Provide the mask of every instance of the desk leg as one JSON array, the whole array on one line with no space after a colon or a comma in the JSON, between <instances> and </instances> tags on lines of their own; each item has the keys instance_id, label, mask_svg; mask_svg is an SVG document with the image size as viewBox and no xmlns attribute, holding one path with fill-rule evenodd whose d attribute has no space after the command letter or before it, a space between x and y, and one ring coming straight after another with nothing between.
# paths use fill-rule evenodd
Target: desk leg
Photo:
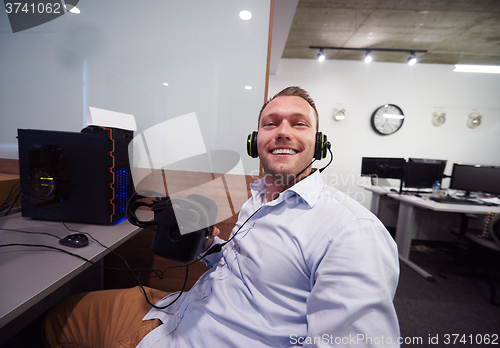
<instances>
[{"instance_id":1,"label":"desk leg","mask_svg":"<svg viewBox=\"0 0 500 348\"><path fill-rule=\"evenodd\" d=\"M370 210L374 215L378 217L379 212L380 208L381 195L377 193L372 193L371 203Z\"/></svg>"},{"instance_id":2,"label":"desk leg","mask_svg":"<svg viewBox=\"0 0 500 348\"><path fill-rule=\"evenodd\" d=\"M399 209L395 240L398 246L399 256L400 260L422 276L431 282L435 281L435 278L416 264L409 260L411 246L411 242L413 234L413 228L415 224L415 212L414 205L403 202L401 202Z\"/></svg>"}]
</instances>

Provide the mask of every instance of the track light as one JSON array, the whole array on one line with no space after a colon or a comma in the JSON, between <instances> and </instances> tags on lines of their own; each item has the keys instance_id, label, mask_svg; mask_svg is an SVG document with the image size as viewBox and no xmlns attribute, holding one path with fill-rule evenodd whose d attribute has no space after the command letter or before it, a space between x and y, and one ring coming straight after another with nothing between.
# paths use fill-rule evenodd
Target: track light
<instances>
[{"instance_id":1,"label":"track light","mask_svg":"<svg viewBox=\"0 0 500 348\"><path fill-rule=\"evenodd\" d=\"M323 49L320 49L320 51L317 56L317 58L319 62L323 62L325 59L325 57Z\"/></svg>"},{"instance_id":2,"label":"track light","mask_svg":"<svg viewBox=\"0 0 500 348\"><path fill-rule=\"evenodd\" d=\"M322 62L325 58L324 54L324 50L328 49L331 50L339 50L362 51L366 52L364 59L366 63L373 61L373 57L371 55L371 51L395 52L406 52L411 54L407 60L409 65L413 65L417 63L416 53L427 53L427 50L400 49L390 48L361 48L343 47L309 46L310 49L319 49L320 53L317 55L318 61Z\"/></svg>"},{"instance_id":3,"label":"track light","mask_svg":"<svg viewBox=\"0 0 500 348\"><path fill-rule=\"evenodd\" d=\"M413 65L417 63L417 60L414 52L411 52L409 57L408 60L407 59L409 65Z\"/></svg>"},{"instance_id":4,"label":"track light","mask_svg":"<svg viewBox=\"0 0 500 348\"><path fill-rule=\"evenodd\" d=\"M371 54L371 51L369 50L367 50L365 56L364 61L366 62L364 63L368 63L372 62L373 58Z\"/></svg>"}]
</instances>

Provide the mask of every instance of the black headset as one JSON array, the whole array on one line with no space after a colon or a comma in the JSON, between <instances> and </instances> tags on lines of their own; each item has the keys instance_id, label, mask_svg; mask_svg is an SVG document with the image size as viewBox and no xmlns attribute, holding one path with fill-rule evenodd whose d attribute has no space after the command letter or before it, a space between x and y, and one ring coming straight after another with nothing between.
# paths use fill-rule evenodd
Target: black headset
<instances>
[{"instance_id":1,"label":"black headset","mask_svg":"<svg viewBox=\"0 0 500 348\"><path fill-rule=\"evenodd\" d=\"M156 229L156 231L152 247L154 253L165 258L186 264L192 262L201 252L205 246L216 220L218 208L215 202L204 196L193 194L186 198L178 196L157 198L149 202L141 201L141 199L158 196L157 192L145 190L134 194L127 202L126 215L129 222L139 227ZM135 212L140 207L148 207L154 214L154 220L142 221L138 219ZM176 215L183 217L182 222L177 221ZM195 231L189 233L184 231Z\"/></svg>"},{"instance_id":2,"label":"black headset","mask_svg":"<svg viewBox=\"0 0 500 348\"><path fill-rule=\"evenodd\" d=\"M315 148L314 155L314 159L320 160L326 157L327 153L330 143L327 139L327 136L321 132L317 132L316 135ZM248 136L247 141L247 154L253 158L258 158L257 142L257 138L258 132L254 131Z\"/></svg>"}]
</instances>

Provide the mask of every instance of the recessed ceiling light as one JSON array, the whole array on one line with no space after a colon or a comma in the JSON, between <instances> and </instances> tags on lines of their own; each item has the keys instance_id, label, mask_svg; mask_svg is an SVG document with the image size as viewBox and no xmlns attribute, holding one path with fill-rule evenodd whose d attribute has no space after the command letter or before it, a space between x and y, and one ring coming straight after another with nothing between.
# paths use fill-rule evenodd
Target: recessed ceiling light
<instances>
[{"instance_id":1,"label":"recessed ceiling light","mask_svg":"<svg viewBox=\"0 0 500 348\"><path fill-rule=\"evenodd\" d=\"M241 12L240 10L239 17L243 20L248 20L252 18L252 13L250 11L246 10L242 10Z\"/></svg>"},{"instance_id":2,"label":"recessed ceiling light","mask_svg":"<svg viewBox=\"0 0 500 348\"><path fill-rule=\"evenodd\" d=\"M251 90L252 88L253 87L248 85L244 87L246 90Z\"/></svg>"},{"instance_id":3,"label":"recessed ceiling light","mask_svg":"<svg viewBox=\"0 0 500 348\"><path fill-rule=\"evenodd\" d=\"M163 86L167 87L165 86L169 86L170 85L166 82L164 82L163 85Z\"/></svg>"}]
</instances>

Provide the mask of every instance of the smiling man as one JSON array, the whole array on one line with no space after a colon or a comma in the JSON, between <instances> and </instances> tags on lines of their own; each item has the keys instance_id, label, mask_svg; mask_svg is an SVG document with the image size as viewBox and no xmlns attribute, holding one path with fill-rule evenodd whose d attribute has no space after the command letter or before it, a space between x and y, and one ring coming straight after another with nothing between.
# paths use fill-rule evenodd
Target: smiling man
<instances>
[{"instance_id":1,"label":"smiling man","mask_svg":"<svg viewBox=\"0 0 500 348\"><path fill-rule=\"evenodd\" d=\"M47 320L46 337L50 347L228 347L321 347L325 346L348 347L398 347L399 326L393 303L399 275L398 255L394 241L380 221L364 207L336 189L325 184L319 170L310 169L317 147L318 115L313 101L302 88L289 87L273 97L260 111L258 131L255 135L256 149L264 170L264 177L251 184L252 196L242 207L229 241L221 240L215 227L202 258L210 268L189 291L173 302L177 294L168 295L156 303L159 308L171 304L167 309L148 308L138 288L93 293L68 300L52 311ZM161 293L150 289L150 297L161 298ZM90 319L88 313L96 313Z\"/></svg>"},{"instance_id":2,"label":"smiling man","mask_svg":"<svg viewBox=\"0 0 500 348\"><path fill-rule=\"evenodd\" d=\"M267 201L272 200L296 174L307 168L296 181L309 175L312 167L308 167L314 156L318 118L314 103L308 97L304 98L295 94L299 94L300 89L287 89L278 94L264 106L259 117L259 130L257 140L257 147L260 160L264 170L267 190Z\"/></svg>"}]
</instances>

